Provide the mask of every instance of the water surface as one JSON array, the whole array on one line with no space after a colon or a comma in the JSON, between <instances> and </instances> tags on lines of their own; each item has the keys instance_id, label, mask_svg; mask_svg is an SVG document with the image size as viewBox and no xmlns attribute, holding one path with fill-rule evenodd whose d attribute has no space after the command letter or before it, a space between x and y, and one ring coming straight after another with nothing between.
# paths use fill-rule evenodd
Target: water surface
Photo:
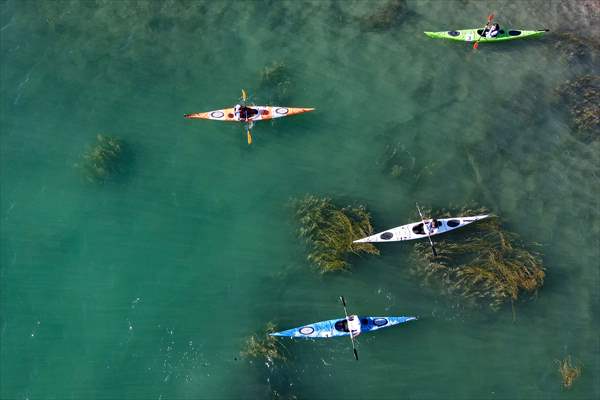
<instances>
[{"instance_id":1,"label":"water surface","mask_svg":"<svg viewBox=\"0 0 600 400\"><path fill-rule=\"evenodd\" d=\"M565 81L599 69L587 60L568 59L556 47L551 34L578 26L584 35L597 37L598 8L593 2L409 1L407 13L382 30L370 31L360 20L386 2L348 1L289 2L285 1L33 2L8 0L0 2L2 96L0 150L1 398L269 398L273 392L300 398L596 398L600 396L599 288L599 143L579 142L555 89ZM383 256L354 258L352 272L322 276L307 263L304 244L298 240L289 200L307 193L331 197L340 203L366 203L379 230L409 222L416 201L434 209L474 202L487 207L527 241L541 243L547 275L544 287L533 301L517 304L515 320L509 307L496 313L463 309L422 286L408 273L412 244L395 243L380 247ZM348 341L286 342L291 362L272 368L238 357L246 337L274 319L283 329L342 315L336 298L343 293L356 314L419 315L420 321L359 338L360 363L353 360ZM182 119L183 114L231 106L245 87L257 104L273 102L273 94L260 85L260 71L275 61L287 64L292 86L281 105L315 107L317 112L255 126L253 146L248 146L240 125ZM127 176L104 185L89 185L74 166L98 133L120 136L134 153ZM483 24L492 10L504 27L552 29L547 38L471 49L469 45L430 40L421 31L467 28ZM583 374L569 393L562 390L554 360L570 354L584 365ZM385 167L386 148L398 147L415 168L395 179Z\"/></svg>"}]
</instances>

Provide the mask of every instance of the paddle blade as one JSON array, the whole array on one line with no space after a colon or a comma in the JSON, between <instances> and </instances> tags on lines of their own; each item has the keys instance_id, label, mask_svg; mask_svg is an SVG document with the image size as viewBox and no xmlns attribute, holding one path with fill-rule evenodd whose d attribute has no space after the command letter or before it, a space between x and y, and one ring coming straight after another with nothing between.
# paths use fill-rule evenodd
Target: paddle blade
<instances>
[{"instance_id":1,"label":"paddle blade","mask_svg":"<svg viewBox=\"0 0 600 400\"><path fill-rule=\"evenodd\" d=\"M346 307L346 305L345 300L343 296L341 296L339 297L341 302L342 302L343 306Z\"/></svg>"},{"instance_id":2,"label":"paddle blade","mask_svg":"<svg viewBox=\"0 0 600 400\"><path fill-rule=\"evenodd\" d=\"M437 253L435 248L432 244L431 248L432 246L432 249L434 257L437 257Z\"/></svg>"},{"instance_id":3,"label":"paddle blade","mask_svg":"<svg viewBox=\"0 0 600 400\"><path fill-rule=\"evenodd\" d=\"M473 46L473 49L476 49L474 50L478 49L478 45L479 45L478 41L476 41Z\"/></svg>"},{"instance_id":4,"label":"paddle blade","mask_svg":"<svg viewBox=\"0 0 600 400\"><path fill-rule=\"evenodd\" d=\"M252 144L252 140L251 131L249 130L247 130L247 140L249 145Z\"/></svg>"},{"instance_id":5,"label":"paddle blade","mask_svg":"<svg viewBox=\"0 0 600 400\"><path fill-rule=\"evenodd\" d=\"M494 14L493 13L489 15L488 16L488 23L491 23L494 18Z\"/></svg>"},{"instance_id":6,"label":"paddle blade","mask_svg":"<svg viewBox=\"0 0 600 400\"><path fill-rule=\"evenodd\" d=\"M358 354L356 348L353 348L354 355L356 360L358 361L359 357L358 359Z\"/></svg>"},{"instance_id":7,"label":"paddle blade","mask_svg":"<svg viewBox=\"0 0 600 400\"><path fill-rule=\"evenodd\" d=\"M247 101L247 94L245 90L243 88L242 91L242 99L243 101Z\"/></svg>"}]
</instances>

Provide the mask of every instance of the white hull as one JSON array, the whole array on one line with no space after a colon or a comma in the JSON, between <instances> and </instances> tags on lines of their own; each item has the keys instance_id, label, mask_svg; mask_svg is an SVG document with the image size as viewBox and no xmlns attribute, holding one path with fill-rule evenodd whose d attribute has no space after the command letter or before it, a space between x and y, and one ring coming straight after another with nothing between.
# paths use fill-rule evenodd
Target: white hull
<instances>
[{"instance_id":1,"label":"white hull","mask_svg":"<svg viewBox=\"0 0 600 400\"><path fill-rule=\"evenodd\" d=\"M378 233L371 236L354 241L354 243L372 242L383 242L404 241L425 238L429 235L423 228L423 221L407 224ZM454 230L487 217L489 215L478 215L480 216L462 217L437 219L437 227L428 232L430 237ZM432 219L428 219L424 221L428 226Z\"/></svg>"}]
</instances>

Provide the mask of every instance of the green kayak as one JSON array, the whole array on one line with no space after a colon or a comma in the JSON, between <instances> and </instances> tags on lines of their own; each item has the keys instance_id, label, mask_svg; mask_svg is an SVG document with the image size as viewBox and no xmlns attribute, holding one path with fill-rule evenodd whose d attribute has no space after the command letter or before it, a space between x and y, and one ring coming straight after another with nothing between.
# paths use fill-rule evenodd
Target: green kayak
<instances>
[{"instance_id":1,"label":"green kayak","mask_svg":"<svg viewBox=\"0 0 600 400\"><path fill-rule=\"evenodd\" d=\"M549 30L505 30L501 29L496 37L492 38L482 37L480 40L480 35L484 29L467 29L463 30L434 32L423 32L431 38L444 39L467 42L473 42L479 40L479 43L494 42L499 42L519 39L540 37Z\"/></svg>"}]
</instances>

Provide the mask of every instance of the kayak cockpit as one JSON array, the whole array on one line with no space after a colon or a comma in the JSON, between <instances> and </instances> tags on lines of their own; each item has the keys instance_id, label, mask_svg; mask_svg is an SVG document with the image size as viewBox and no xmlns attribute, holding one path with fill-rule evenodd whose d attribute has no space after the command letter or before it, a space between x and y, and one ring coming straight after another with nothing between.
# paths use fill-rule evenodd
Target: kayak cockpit
<instances>
[{"instance_id":1,"label":"kayak cockpit","mask_svg":"<svg viewBox=\"0 0 600 400\"><path fill-rule=\"evenodd\" d=\"M253 118L259 114L259 111L256 109L251 107L241 106L239 104L235 106L234 110L234 114L238 120L242 121L246 121Z\"/></svg>"},{"instance_id":2,"label":"kayak cockpit","mask_svg":"<svg viewBox=\"0 0 600 400\"><path fill-rule=\"evenodd\" d=\"M498 36L506 34L504 33L506 32L502 29L498 31ZM482 34L483 36L483 29L478 29L477 32L477 34L481 36Z\"/></svg>"},{"instance_id":3,"label":"kayak cockpit","mask_svg":"<svg viewBox=\"0 0 600 400\"><path fill-rule=\"evenodd\" d=\"M523 31L517 30L509 30L507 33L505 30L501 29L500 31L499 29L497 36L493 37L484 36L485 39L494 39L502 37L516 37L521 35ZM483 30L478 28L477 33L479 36L483 35Z\"/></svg>"},{"instance_id":4,"label":"kayak cockpit","mask_svg":"<svg viewBox=\"0 0 600 400\"><path fill-rule=\"evenodd\" d=\"M349 332L348 323L347 319L337 321L334 325L335 329L340 332L344 332L348 333ZM361 325L369 325L369 320L366 318L361 318L360 321L361 321Z\"/></svg>"},{"instance_id":5,"label":"kayak cockpit","mask_svg":"<svg viewBox=\"0 0 600 400\"><path fill-rule=\"evenodd\" d=\"M423 235L425 234L424 229L424 225L422 222L413 226L412 230L414 234Z\"/></svg>"}]
</instances>

